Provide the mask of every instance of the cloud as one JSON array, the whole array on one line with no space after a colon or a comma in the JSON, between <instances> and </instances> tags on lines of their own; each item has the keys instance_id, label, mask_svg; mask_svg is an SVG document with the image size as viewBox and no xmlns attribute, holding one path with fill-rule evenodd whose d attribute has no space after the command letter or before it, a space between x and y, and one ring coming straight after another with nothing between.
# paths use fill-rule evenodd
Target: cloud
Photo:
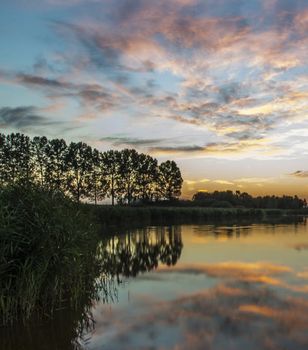
<instances>
[{"instance_id":1,"label":"cloud","mask_svg":"<svg viewBox=\"0 0 308 350\"><path fill-rule=\"evenodd\" d=\"M157 153L181 153L203 151L204 149L204 147L195 145L189 145L185 146L169 146L155 147L151 147L148 149L150 152Z\"/></svg>"},{"instance_id":2,"label":"cloud","mask_svg":"<svg viewBox=\"0 0 308 350\"><path fill-rule=\"evenodd\" d=\"M205 179L195 180L185 180L185 183L189 185L193 185L202 184L212 181L210 179L204 178Z\"/></svg>"},{"instance_id":3,"label":"cloud","mask_svg":"<svg viewBox=\"0 0 308 350\"><path fill-rule=\"evenodd\" d=\"M30 129L34 127L40 126L44 126L49 125L54 123L40 115L36 114L37 110L35 106L22 106L14 108L6 107L0 108L0 126L3 128L14 128L23 130L24 129Z\"/></svg>"},{"instance_id":4,"label":"cloud","mask_svg":"<svg viewBox=\"0 0 308 350\"><path fill-rule=\"evenodd\" d=\"M67 79L62 79L48 78L37 75L22 73L2 72L3 80L4 78L15 84L19 84L39 90L43 91L47 97L53 99L74 98L78 100L83 109L93 109L98 112L110 110L115 106L115 97L113 93L99 84L97 83L86 83L68 82Z\"/></svg>"},{"instance_id":5,"label":"cloud","mask_svg":"<svg viewBox=\"0 0 308 350\"><path fill-rule=\"evenodd\" d=\"M247 178L241 178L233 180L236 182L243 183L258 183L271 182L272 178L256 177L251 177Z\"/></svg>"},{"instance_id":6,"label":"cloud","mask_svg":"<svg viewBox=\"0 0 308 350\"><path fill-rule=\"evenodd\" d=\"M307 178L308 176L308 171L303 171L299 170L295 172L290 174L291 176L301 178Z\"/></svg>"},{"instance_id":7,"label":"cloud","mask_svg":"<svg viewBox=\"0 0 308 350\"><path fill-rule=\"evenodd\" d=\"M55 89L68 89L72 88L73 85L69 83L60 81L55 79L50 79L39 76L27 74L21 74L21 73L16 75L17 81L22 84L29 85L38 86Z\"/></svg>"},{"instance_id":8,"label":"cloud","mask_svg":"<svg viewBox=\"0 0 308 350\"><path fill-rule=\"evenodd\" d=\"M124 146L122 145L134 147L142 146L146 146L160 143L164 141L163 139L146 139L127 137L103 137L99 140L102 141L110 143L115 146Z\"/></svg>"},{"instance_id":9,"label":"cloud","mask_svg":"<svg viewBox=\"0 0 308 350\"><path fill-rule=\"evenodd\" d=\"M223 185L234 185L234 183L229 181L223 180L214 180L215 183Z\"/></svg>"},{"instance_id":10,"label":"cloud","mask_svg":"<svg viewBox=\"0 0 308 350\"><path fill-rule=\"evenodd\" d=\"M184 140L188 127L191 134L196 136L193 142L184 142L180 145L170 142L152 150L166 154L184 153L205 154L214 153L218 156L228 153L254 157L258 154L265 156L276 154L285 155L295 150L296 141L280 142L276 139L281 135L288 136L298 123L304 128L307 121L306 101L308 92L304 76L307 66L306 58L308 54L307 25L307 3L298 0L292 1L251 1L249 6L241 0L209 0L205 2L194 0L151 1L141 0L106 1L104 5L95 1L71 0L67 4L81 6L85 11L85 16L67 15L49 22L57 41L61 41L61 49L54 53L53 64L42 58L34 64L33 71L14 74L15 83L43 92L48 98L57 99L66 98L79 103L81 119L87 122L98 117L113 114L115 118L124 113L135 127L140 127L140 114L149 120L159 120L163 128L173 122L174 128ZM43 3L60 5L60 0L50 0ZM217 146L209 146L212 140ZM143 124L142 129L150 130Z\"/></svg>"},{"instance_id":11,"label":"cloud","mask_svg":"<svg viewBox=\"0 0 308 350\"><path fill-rule=\"evenodd\" d=\"M167 146L149 147L148 151L152 153L165 154L188 154L219 155L236 154L242 151L246 151L260 148L260 144L256 141L251 143L251 140L244 140L240 142L212 142L207 144L203 146L195 145L173 146Z\"/></svg>"}]
</instances>

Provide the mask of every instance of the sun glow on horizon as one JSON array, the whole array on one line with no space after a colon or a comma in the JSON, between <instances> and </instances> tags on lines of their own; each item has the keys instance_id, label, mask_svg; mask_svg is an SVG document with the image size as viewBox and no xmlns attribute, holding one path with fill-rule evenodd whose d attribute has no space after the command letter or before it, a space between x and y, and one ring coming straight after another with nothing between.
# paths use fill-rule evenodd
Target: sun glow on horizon
<instances>
[{"instance_id":1,"label":"sun glow on horizon","mask_svg":"<svg viewBox=\"0 0 308 350\"><path fill-rule=\"evenodd\" d=\"M17 0L1 2L0 18L2 26L0 66L0 132L20 132L52 138L60 136L68 141L83 141L100 150L133 148L163 160L173 159L180 165L185 181L183 196L188 197L195 189L211 189L239 188L253 193L294 194L308 198L308 184L303 177L287 175L307 171L308 157L308 64L308 2L299 0L272 1L262 0L241 1L185 0L158 1L130 0L101 2L82 0L50 0L21 2ZM266 178L266 181L238 181L242 179Z\"/></svg>"}]
</instances>

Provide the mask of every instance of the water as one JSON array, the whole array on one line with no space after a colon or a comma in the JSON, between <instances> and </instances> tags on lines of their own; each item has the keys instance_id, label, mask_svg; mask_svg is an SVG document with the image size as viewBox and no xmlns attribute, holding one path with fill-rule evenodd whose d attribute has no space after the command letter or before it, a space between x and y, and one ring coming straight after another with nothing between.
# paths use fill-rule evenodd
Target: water
<instances>
[{"instance_id":1,"label":"water","mask_svg":"<svg viewBox=\"0 0 308 350\"><path fill-rule=\"evenodd\" d=\"M92 308L85 313L63 310L58 312L55 320L12 329L3 329L0 334L3 349L15 350L44 349L126 349L218 349L225 350L238 349L300 350L308 348L308 231L306 220L293 224L253 224L189 225L165 227L151 227L119 234L101 244L101 251L103 284L99 293L100 299L93 302Z\"/></svg>"}]
</instances>

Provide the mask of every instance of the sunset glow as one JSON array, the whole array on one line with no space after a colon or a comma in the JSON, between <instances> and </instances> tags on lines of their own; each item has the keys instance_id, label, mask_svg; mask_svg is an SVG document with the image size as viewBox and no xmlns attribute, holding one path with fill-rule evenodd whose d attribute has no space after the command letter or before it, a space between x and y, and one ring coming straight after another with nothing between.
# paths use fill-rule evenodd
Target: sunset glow
<instances>
[{"instance_id":1,"label":"sunset glow","mask_svg":"<svg viewBox=\"0 0 308 350\"><path fill-rule=\"evenodd\" d=\"M60 137L70 141L82 141L101 150L131 148L153 155L161 161L168 159L175 160L181 169L184 180L182 198L190 198L196 191L237 190L258 194L297 195L308 199L308 0L168 0L108 0L104 1L92 0L2 0L0 7L0 133L21 132L34 136Z\"/></svg>"}]
</instances>

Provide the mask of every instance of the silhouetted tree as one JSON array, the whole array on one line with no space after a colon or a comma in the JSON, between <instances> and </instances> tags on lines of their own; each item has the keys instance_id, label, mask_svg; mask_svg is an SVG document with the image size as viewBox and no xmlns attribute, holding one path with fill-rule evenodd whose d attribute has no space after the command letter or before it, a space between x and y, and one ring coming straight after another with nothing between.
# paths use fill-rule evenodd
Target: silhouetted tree
<instances>
[{"instance_id":1,"label":"silhouetted tree","mask_svg":"<svg viewBox=\"0 0 308 350\"><path fill-rule=\"evenodd\" d=\"M67 187L68 191L79 203L80 199L88 196L89 181L93 170L92 157L92 151L91 147L86 144L82 142L75 143L73 141L69 146L66 153L65 165L67 171L66 175Z\"/></svg>"},{"instance_id":2,"label":"silhouetted tree","mask_svg":"<svg viewBox=\"0 0 308 350\"><path fill-rule=\"evenodd\" d=\"M172 200L180 196L181 194L181 189L183 181L180 170L174 161L167 160L167 161L160 164L158 171L158 175L157 179L158 189L160 195L163 199Z\"/></svg>"},{"instance_id":3,"label":"silhouetted tree","mask_svg":"<svg viewBox=\"0 0 308 350\"><path fill-rule=\"evenodd\" d=\"M253 197L247 193L238 191L234 193L231 191L215 191L211 193L205 192L198 192L194 194L192 200L198 203L203 206L208 206L215 207L219 206L228 207L232 206L237 207L254 208L277 209L299 209L307 206L306 200L299 199L297 196L284 196L280 197L276 196Z\"/></svg>"},{"instance_id":4,"label":"silhouetted tree","mask_svg":"<svg viewBox=\"0 0 308 350\"><path fill-rule=\"evenodd\" d=\"M7 181L7 177L6 160L6 138L4 134L0 133L0 185L4 185Z\"/></svg>"},{"instance_id":5,"label":"silhouetted tree","mask_svg":"<svg viewBox=\"0 0 308 350\"><path fill-rule=\"evenodd\" d=\"M148 201L152 201L155 191L155 182L157 181L158 171L158 167L157 160L148 155L143 154L139 154L136 183L137 187L137 194L138 198L144 202Z\"/></svg>"},{"instance_id":6,"label":"silhouetted tree","mask_svg":"<svg viewBox=\"0 0 308 350\"><path fill-rule=\"evenodd\" d=\"M137 198L137 181L139 160L139 156L136 150L132 149L125 149L120 152L119 180L117 195L119 202L125 202L125 201L129 204L135 199Z\"/></svg>"},{"instance_id":7,"label":"silhouetted tree","mask_svg":"<svg viewBox=\"0 0 308 350\"><path fill-rule=\"evenodd\" d=\"M65 191L67 187L66 184L66 170L67 168L66 163L67 147L66 142L62 139L51 139L46 146L46 158L47 156L46 162L45 179L44 183L46 183L50 188L62 191Z\"/></svg>"},{"instance_id":8,"label":"silhouetted tree","mask_svg":"<svg viewBox=\"0 0 308 350\"><path fill-rule=\"evenodd\" d=\"M46 148L48 144L48 140L45 136L41 137L38 137L38 136L33 138L32 142L32 146L34 162L35 166L34 170L35 174L35 177L38 183L42 186L45 184L46 179L46 175L45 175L47 167L47 155Z\"/></svg>"},{"instance_id":9,"label":"silhouetted tree","mask_svg":"<svg viewBox=\"0 0 308 350\"><path fill-rule=\"evenodd\" d=\"M116 195L118 188L118 184L120 176L119 172L120 164L120 152L112 150L105 152L102 155L102 162L101 173L104 178L106 187L106 190L107 196L111 197L112 205L114 205Z\"/></svg>"},{"instance_id":10,"label":"silhouetted tree","mask_svg":"<svg viewBox=\"0 0 308 350\"><path fill-rule=\"evenodd\" d=\"M103 154L96 149L92 149L92 160L91 158L92 165L91 172L90 170L87 181L87 194L90 199L94 200L94 203L97 204L97 201L102 200L107 196L108 188L108 184L105 175L105 165L103 161Z\"/></svg>"},{"instance_id":11,"label":"silhouetted tree","mask_svg":"<svg viewBox=\"0 0 308 350\"><path fill-rule=\"evenodd\" d=\"M125 149L121 151L108 151L102 153L82 142L72 142L68 147L64 139L55 139L49 140L45 137L35 137L31 140L27 135L13 133L9 135L0 134L0 184L3 185L18 182L32 182L52 190L58 190L70 195L78 201L83 198L92 200L96 203L105 198L111 198L113 206L116 198L119 203L125 203L129 204L136 201L148 202L159 199L170 200L177 198L181 193L182 177L179 169L174 161L167 161L158 166L157 160L150 156L143 153L139 154L135 149Z\"/></svg>"},{"instance_id":12,"label":"silhouetted tree","mask_svg":"<svg viewBox=\"0 0 308 350\"><path fill-rule=\"evenodd\" d=\"M1 178L4 183L27 182L31 182L33 179L33 165L31 154L31 143L29 137L19 133L13 133L5 137L1 137L2 150L1 151L1 166L2 174Z\"/></svg>"}]
</instances>

